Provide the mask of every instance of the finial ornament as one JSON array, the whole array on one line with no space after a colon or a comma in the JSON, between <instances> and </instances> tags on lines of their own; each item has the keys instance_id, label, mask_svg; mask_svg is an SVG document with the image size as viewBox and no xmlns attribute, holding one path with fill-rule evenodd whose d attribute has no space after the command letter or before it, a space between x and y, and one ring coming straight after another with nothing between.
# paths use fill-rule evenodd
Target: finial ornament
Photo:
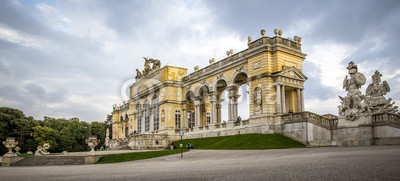
<instances>
[{"instance_id":1,"label":"finial ornament","mask_svg":"<svg viewBox=\"0 0 400 181\"><path fill-rule=\"evenodd\" d=\"M199 69L199 65L198 65L194 67L194 71L200 70Z\"/></svg>"},{"instance_id":2,"label":"finial ornament","mask_svg":"<svg viewBox=\"0 0 400 181\"><path fill-rule=\"evenodd\" d=\"M215 58L213 58L209 60L209 63L212 64L215 62Z\"/></svg>"},{"instance_id":3,"label":"finial ornament","mask_svg":"<svg viewBox=\"0 0 400 181\"><path fill-rule=\"evenodd\" d=\"M248 43L251 43L252 41L252 37L250 35L248 38Z\"/></svg>"},{"instance_id":4,"label":"finial ornament","mask_svg":"<svg viewBox=\"0 0 400 181\"><path fill-rule=\"evenodd\" d=\"M283 33L283 31L281 30L279 30L278 34L281 38L281 36Z\"/></svg>"},{"instance_id":5,"label":"finial ornament","mask_svg":"<svg viewBox=\"0 0 400 181\"><path fill-rule=\"evenodd\" d=\"M265 30L263 29L262 28L261 33L261 34L263 38L265 34Z\"/></svg>"},{"instance_id":6,"label":"finial ornament","mask_svg":"<svg viewBox=\"0 0 400 181\"><path fill-rule=\"evenodd\" d=\"M274 33L276 37L277 35L278 37L279 31L278 29L274 29Z\"/></svg>"}]
</instances>

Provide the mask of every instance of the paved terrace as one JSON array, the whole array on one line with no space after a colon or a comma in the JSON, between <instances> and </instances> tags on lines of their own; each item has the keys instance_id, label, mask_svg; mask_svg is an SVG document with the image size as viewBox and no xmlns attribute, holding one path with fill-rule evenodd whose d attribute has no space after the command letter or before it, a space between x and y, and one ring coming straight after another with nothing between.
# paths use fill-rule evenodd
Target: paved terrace
<instances>
[{"instance_id":1,"label":"paved terrace","mask_svg":"<svg viewBox=\"0 0 400 181\"><path fill-rule=\"evenodd\" d=\"M180 155L174 155L144 160L120 163L95 165L61 166L23 167L0 167L0 176L1 180L176 180L182 178L186 178L190 180L311 180L400 180L400 146L370 146L368 147L328 147L275 150L192 150L184 154L184 159L180 160Z\"/></svg>"}]
</instances>

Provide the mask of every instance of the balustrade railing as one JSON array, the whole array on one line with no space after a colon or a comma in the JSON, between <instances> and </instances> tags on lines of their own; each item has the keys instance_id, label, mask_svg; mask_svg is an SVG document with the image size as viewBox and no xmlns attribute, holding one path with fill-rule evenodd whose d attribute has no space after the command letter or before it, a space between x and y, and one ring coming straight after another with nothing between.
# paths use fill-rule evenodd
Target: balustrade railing
<instances>
[{"instance_id":1,"label":"balustrade railing","mask_svg":"<svg viewBox=\"0 0 400 181\"><path fill-rule=\"evenodd\" d=\"M291 113L283 115L282 116L282 121L287 124L289 123L302 122L307 122L309 121L329 129L333 129L337 128L338 123L338 119L336 118L328 118L314 113L308 112L300 112L298 113Z\"/></svg>"},{"instance_id":2,"label":"balustrade railing","mask_svg":"<svg viewBox=\"0 0 400 181\"><path fill-rule=\"evenodd\" d=\"M394 124L398 126L400 126L400 116L399 114L389 113L378 113L373 115L372 116L372 122L375 123L390 123Z\"/></svg>"}]
</instances>

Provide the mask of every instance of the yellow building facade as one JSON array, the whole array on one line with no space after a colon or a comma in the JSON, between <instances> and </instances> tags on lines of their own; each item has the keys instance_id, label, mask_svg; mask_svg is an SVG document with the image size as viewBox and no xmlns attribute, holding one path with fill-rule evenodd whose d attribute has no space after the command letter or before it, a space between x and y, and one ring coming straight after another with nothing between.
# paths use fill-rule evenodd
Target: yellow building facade
<instances>
[{"instance_id":1,"label":"yellow building facade","mask_svg":"<svg viewBox=\"0 0 400 181\"><path fill-rule=\"evenodd\" d=\"M233 129L236 125L236 119L239 114L238 105L238 90L241 85L247 84L249 88L249 106L250 116L248 120L243 120L241 124L255 125L273 120L272 117L288 113L295 113L304 111L304 100L303 95L304 83L307 79L303 72L303 61L306 56L301 50L301 38L296 36L294 40L282 38L278 30L275 37L265 37L262 32L262 37L253 41L249 36L248 48L235 54L232 50L227 52L227 57L218 61L210 60L210 65L201 69L195 68L195 72L188 74L186 68L167 66L162 67L159 60L145 58L145 68L141 71L137 69L136 81L130 88L130 99L119 106L115 105L112 112L113 132L113 139L128 139L135 141L134 145L149 145L162 144L157 139L164 139L163 144L167 144L168 140L176 140L180 129L191 134L221 129ZM226 123L221 122L221 109L222 95L224 91L228 91L228 119ZM141 137L137 135L147 135L147 138ZM149 139L148 135L154 135Z\"/></svg>"}]
</instances>

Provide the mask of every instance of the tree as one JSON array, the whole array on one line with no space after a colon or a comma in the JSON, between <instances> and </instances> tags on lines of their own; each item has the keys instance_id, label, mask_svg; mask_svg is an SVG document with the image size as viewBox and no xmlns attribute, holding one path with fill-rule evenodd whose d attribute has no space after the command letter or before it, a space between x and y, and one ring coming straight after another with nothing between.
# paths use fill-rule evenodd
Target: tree
<instances>
[{"instance_id":1,"label":"tree","mask_svg":"<svg viewBox=\"0 0 400 181\"><path fill-rule=\"evenodd\" d=\"M50 144L50 150L53 151L59 151L58 146L58 141L60 137L60 135L58 131L53 129L49 127L43 126L37 126L33 128L33 132L32 135L36 143L37 143L40 145L42 145L47 142L48 143Z\"/></svg>"}]
</instances>

